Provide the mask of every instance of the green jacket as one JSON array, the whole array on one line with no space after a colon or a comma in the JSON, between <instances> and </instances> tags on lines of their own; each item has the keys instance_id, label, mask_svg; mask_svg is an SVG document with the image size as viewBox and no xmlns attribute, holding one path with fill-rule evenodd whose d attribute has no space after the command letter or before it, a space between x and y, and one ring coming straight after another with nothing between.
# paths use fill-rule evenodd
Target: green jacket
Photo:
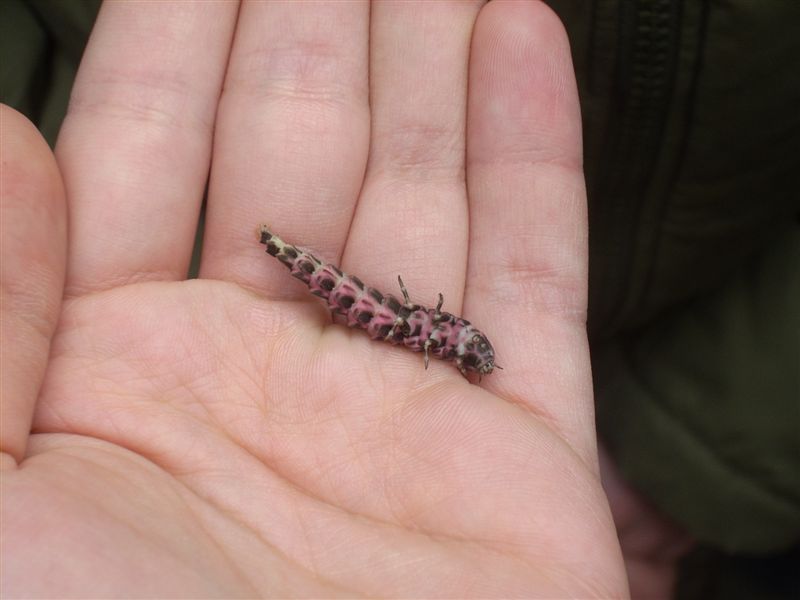
<instances>
[{"instance_id":1,"label":"green jacket","mask_svg":"<svg viewBox=\"0 0 800 600\"><path fill-rule=\"evenodd\" d=\"M660 505L702 539L732 551L764 552L782 549L800 540L800 244L797 216L800 211L800 37L800 2L732 0L727 3L599 0L590 11L584 1L552 2L569 29L585 120L585 162L590 201L590 317L600 432L624 470Z\"/></svg>"},{"instance_id":2,"label":"green jacket","mask_svg":"<svg viewBox=\"0 0 800 600\"><path fill-rule=\"evenodd\" d=\"M584 119L586 173L590 204L590 327L599 434L627 478L716 554L702 575L718 580L699 588L692 582L697 598L788 597L800 593L796 559L800 556L800 171L800 2L777 0L729 0L725 2L666 0L555 0L550 3L567 26L578 78ZM774 571L764 559L746 557L774 553Z\"/></svg>"},{"instance_id":3,"label":"green jacket","mask_svg":"<svg viewBox=\"0 0 800 600\"><path fill-rule=\"evenodd\" d=\"M685 587L685 597L750 597L752 592L784 594L770 565L794 564L784 558L800 549L800 354L800 108L800 3L789 0L728 0L724 2L669 0L552 0L570 35L584 114L585 160L590 206L590 327L600 435L628 479L702 542L716 565ZM98 6L98 1L6 0L0 8L0 80L2 100L29 115L52 143L61 121L79 59Z\"/></svg>"}]
</instances>

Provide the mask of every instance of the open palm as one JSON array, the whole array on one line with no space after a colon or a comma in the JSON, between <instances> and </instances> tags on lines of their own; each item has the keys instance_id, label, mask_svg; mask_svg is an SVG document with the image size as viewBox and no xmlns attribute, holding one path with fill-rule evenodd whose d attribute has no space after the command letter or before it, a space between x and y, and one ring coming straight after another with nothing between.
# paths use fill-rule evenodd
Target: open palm
<instances>
[{"instance_id":1,"label":"open palm","mask_svg":"<svg viewBox=\"0 0 800 600\"><path fill-rule=\"evenodd\" d=\"M540 3L350 3L260 3L177 5L105 5L84 58L56 153L57 165L28 123L4 108L3 293L3 593L12 596L491 596L621 596L627 592L619 549L598 473L586 335L586 233L578 106L566 39L557 19ZM430 304L443 291L446 310L467 317L488 334L504 369L473 386L450 364L434 361L426 372L419 356L331 323L327 310L259 246L255 228L263 220L290 242L308 247L374 286L396 294L396 276L401 273L415 301ZM200 279L185 281L204 186L210 175Z\"/></svg>"}]
</instances>

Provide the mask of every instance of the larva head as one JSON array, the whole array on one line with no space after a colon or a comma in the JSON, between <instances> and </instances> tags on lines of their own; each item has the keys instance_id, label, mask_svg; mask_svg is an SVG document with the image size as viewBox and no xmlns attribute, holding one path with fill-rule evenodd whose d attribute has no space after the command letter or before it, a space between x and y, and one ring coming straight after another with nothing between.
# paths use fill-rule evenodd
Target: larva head
<instances>
[{"instance_id":1,"label":"larva head","mask_svg":"<svg viewBox=\"0 0 800 600\"><path fill-rule=\"evenodd\" d=\"M486 336L479 332L474 331L465 346L465 352L462 361L463 367L469 371L475 371L482 375L487 375L491 373L495 367L494 349Z\"/></svg>"}]
</instances>

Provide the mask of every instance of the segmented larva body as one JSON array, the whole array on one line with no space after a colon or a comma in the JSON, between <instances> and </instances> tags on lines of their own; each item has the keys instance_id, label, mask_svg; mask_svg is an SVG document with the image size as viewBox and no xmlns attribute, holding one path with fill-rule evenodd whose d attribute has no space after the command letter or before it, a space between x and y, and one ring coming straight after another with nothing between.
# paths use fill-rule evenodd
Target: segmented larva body
<instances>
[{"instance_id":1,"label":"segmented larva body","mask_svg":"<svg viewBox=\"0 0 800 600\"><path fill-rule=\"evenodd\" d=\"M429 353L440 359L453 361L464 376L470 370L485 376L495 369L493 348L487 338L468 321L441 310L443 299L441 293L435 309L411 303L403 281L398 277L404 301L367 286L357 277L345 274L336 266L322 262L308 251L285 242L262 224L260 228L260 242L266 246L266 252L275 257L289 269L292 276L304 282L313 294L324 299L332 312L346 317L348 326L364 329L372 339L381 340L425 353L425 365L427 369Z\"/></svg>"}]
</instances>

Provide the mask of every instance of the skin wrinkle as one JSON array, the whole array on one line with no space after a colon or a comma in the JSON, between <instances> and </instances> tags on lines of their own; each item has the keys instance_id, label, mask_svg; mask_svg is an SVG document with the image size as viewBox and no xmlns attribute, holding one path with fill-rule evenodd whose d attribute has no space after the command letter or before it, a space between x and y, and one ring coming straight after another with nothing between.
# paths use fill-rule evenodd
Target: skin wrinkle
<instances>
[{"instance_id":1,"label":"skin wrinkle","mask_svg":"<svg viewBox=\"0 0 800 600\"><path fill-rule=\"evenodd\" d=\"M335 404L335 411L339 419L341 425L341 429L344 433L351 451L351 458L355 460L363 475L364 481L369 481L369 470L365 465L363 461L365 453L357 450L357 445L353 437L345 424L344 416L341 410L341 404Z\"/></svg>"},{"instance_id":2,"label":"skin wrinkle","mask_svg":"<svg viewBox=\"0 0 800 600\"><path fill-rule=\"evenodd\" d=\"M392 523L379 518L361 513L353 512L341 505L334 505L296 482L285 473L273 462L267 461L232 438L226 433L225 438L238 447L246 451L249 455L267 468L270 472L296 492L322 506L344 515L364 522L393 530L421 535L441 544L443 540L457 544L470 544L485 549L482 545L484 540L465 537L461 537L430 530L416 526L412 531L400 524ZM503 555L502 551L493 547L488 549ZM527 564L524 558L517 557L523 564Z\"/></svg>"},{"instance_id":3,"label":"skin wrinkle","mask_svg":"<svg viewBox=\"0 0 800 600\"><path fill-rule=\"evenodd\" d=\"M224 506L206 497L202 496L198 490L192 489L189 485L182 482L188 492L202 502L215 509L220 511L236 524L248 532L253 532L258 540L259 540L276 555L281 557L300 571L310 573L314 579L322 585L338 590L348 597L357 597L355 591L342 586L324 577L318 569L312 564L310 568L302 564L282 551L262 534L260 530L250 527L230 510ZM303 533L308 534L302 519L298 523ZM252 458L259 460L256 456L251 454ZM253 590L258 588L252 584ZM309 556L311 555L309 545Z\"/></svg>"},{"instance_id":4,"label":"skin wrinkle","mask_svg":"<svg viewBox=\"0 0 800 600\"><path fill-rule=\"evenodd\" d=\"M287 477L275 464L271 464L255 454L245 446L236 446L243 449L255 460L260 463L291 491L334 513L383 528L405 530L393 524L368 516L352 512L341 506L332 504L313 493L309 490L299 485L292 479ZM262 536L260 529L248 526L246 522L240 522L250 530L256 531L256 535L269 547L273 548L277 553L283 556L291 563L304 570L309 569L284 553ZM315 576L333 587L347 590L340 585L324 578L318 571ZM228 510L211 501L214 505L229 514ZM231 437L225 436L231 441ZM195 490L195 494L200 493Z\"/></svg>"},{"instance_id":5,"label":"skin wrinkle","mask_svg":"<svg viewBox=\"0 0 800 600\"><path fill-rule=\"evenodd\" d=\"M185 498L181 498L182 504L186 510L192 514L199 528L205 533L207 538L211 541L213 547L217 549L220 555L224 557L226 563L232 571L238 575L251 591L249 595L255 596L258 595L258 588L245 571L238 566L237 562L217 540L204 524L204 520L196 512L190 502L186 502ZM195 497L199 497L195 493Z\"/></svg>"},{"instance_id":6,"label":"skin wrinkle","mask_svg":"<svg viewBox=\"0 0 800 600\"><path fill-rule=\"evenodd\" d=\"M138 73L131 71L120 72L115 69L94 66L92 70L82 74L80 81L70 99L67 118L80 117L107 117L144 125L155 125L172 130L191 130L204 136L213 130L216 115L215 104L210 101L201 109L194 111L183 110L189 103L187 98L204 97L202 86L194 86L176 70L154 71L150 65ZM108 91L102 92L105 87Z\"/></svg>"},{"instance_id":7,"label":"skin wrinkle","mask_svg":"<svg viewBox=\"0 0 800 600\"><path fill-rule=\"evenodd\" d=\"M472 169L502 166L503 167L524 167L532 172L537 179L541 179L545 177L550 177L550 171L556 172L551 179L567 181L578 180L583 184L584 179L583 164L583 158L571 156L566 148L562 153L555 154L531 155L530 151L526 152L522 149L511 152L505 146L499 156L468 154L467 168ZM544 174L538 173L542 167L547 169ZM511 154L510 158L507 153Z\"/></svg>"},{"instance_id":8,"label":"skin wrinkle","mask_svg":"<svg viewBox=\"0 0 800 600\"><path fill-rule=\"evenodd\" d=\"M165 269L144 269L136 272L130 272L126 275L122 276L111 277L98 284L79 284L69 283L65 289L65 300L71 300L79 298L83 299L91 295L113 290L123 287L144 283L165 282L184 276L183 270Z\"/></svg>"},{"instance_id":9,"label":"skin wrinkle","mask_svg":"<svg viewBox=\"0 0 800 600\"><path fill-rule=\"evenodd\" d=\"M340 68L344 65L353 71L358 61L348 59L346 52L327 56L313 69L314 73L302 72L302 68L293 71L289 70L282 76L276 76L268 67L273 61L270 56L264 61L252 61L268 63L237 68L228 78L227 86L249 99L299 100L362 110L368 103L368 92L365 85L352 85L358 81L341 80L341 74L351 71ZM277 52L273 49L260 49L241 56L244 61L259 55L266 55ZM330 76L320 78L318 73L320 64L326 63L330 66ZM264 78L263 73L270 73L270 78Z\"/></svg>"},{"instance_id":10,"label":"skin wrinkle","mask_svg":"<svg viewBox=\"0 0 800 600\"><path fill-rule=\"evenodd\" d=\"M458 314L461 313L464 287L462 283L456 290L448 291L442 288L440 283L429 284L429 256L445 256L451 253L452 244L445 241L459 235L466 244L466 234L459 234L445 218L436 216L439 210L434 207L430 209L432 214L428 216L428 207L423 207L419 210L413 208L413 200L404 201L406 194L394 192L391 185L384 182L380 189L381 195L398 198L398 204L402 205L402 213L395 218L399 225L398 230L404 230L407 219L409 226L416 227L418 221L422 220L430 224L421 227L418 239L414 236L404 238L403 246L408 246L406 253L407 260L401 268L397 263L392 252L395 248L394 239L387 240L386 234L376 240L375 249L371 252L370 271L374 276L365 282L370 286L377 281L385 280L391 282L386 286L374 286L382 292L398 296L397 275L401 274L409 287L412 300L424 305L435 305L437 292L443 291L445 298L444 310ZM452 261L448 273L454 275L458 281L464 281L467 266L466 259L459 268L459 261ZM438 190L441 184L427 181L421 184L415 184L415 187L434 187ZM447 184L444 190L428 195L439 196L450 196ZM412 196L422 195L415 191ZM349 268L343 267L346 272L350 272Z\"/></svg>"},{"instance_id":11,"label":"skin wrinkle","mask_svg":"<svg viewBox=\"0 0 800 600\"><path fill-rule=\"evenodd\" d=\"M118 524L135 533L140 540L156 550L163 551L165 547L163 543L153 545L143 529L137 527L132 523L119 519L117 515L102 505L92 504L93 497L88 490L84 490L80 488L74 488L70 486L69 491L83 497L87 505L91 505ZM104 464L90 458L92 456L78 455L69 451L69 447L62 447L55 450L51 450L47 452L55 452L79 461L91 464L93 468L103 471L109 479L113 480L119 477L119 472L111 470ZM96 445L90 448L93 453L99 452L116 460L129 460L130 457L124 457L117 453L112 453L106 448ZM188 566L183 556L176 554L170 550L169 554L179 563ZM156 463L135 452L130 453L135 456L143 458L147 463L161 470ZM173 494L173 498L181 501L180 494ZM209 539L215 547L219 547L211 536ZM238 572L234 565L230 564L232 572ZM34 455L39 458L45 454ZM116 448L121 447L116 444L112 444ZM32 464L27 467L32 469ZM79 438L84 436L75 435ZM221 553L224 557L228 555Z\"/></svg>"},{"instance_id":12,"label":"skin wrinkle","mask_svg":"<svg viewBox=\"0 0 800 600\"><path fill-rule=\"evenodd\" d=\"M546 429L553 432L574 457L592 473L596 472L596 465L588 463L579 453L577 453L569 442L569 438L568 434L560 424L558 419L541 406L534 407L531 402L527 401L517 393L513 392L509 392L497 391L496 393L507 403L516 407L532 417Z\"/></svg>"},{"instance_id":13,"label":"skin wrinkle","mask_svg":"<svg viewBox=\"0 0 800 600\"><path fill-rule=\"evenodd\" d=\"M125 49L138 53L147 53L157 47L168 50L156 60L144 63L129 62L125 71L97 60L91 63L91 69L85 68L81 69L71 100L78 108L83 102L82 95L93 96L96 88L107 87L113 91L125 88L153 90L157 93L150 95L154 102L181 98L192 98L191 106L196 106L199 99L208 98L207 102L194 116L209 129L213 126L216 109L215 99L204 93L208 85L208 78L197 79L188 58L184 62L183 46L199 35L208 36L214 34L220 22L203 21L204 12L202 5L190 12L165 4L160 7L161 17L156 27L151 25L144 29L137 28L137 13L128 13L125 17L129 22L123 38L114 40ZM173 116L182 118L193 117L178 110ZM92 42L102 43L102 36L96 33ZM122 104L130 100L128 93L120 99ZM186 103L178 102L182 107Z\"/></svg>"},{"instance_id":14,"label":"skin wrinkle","mask_svg":"<svg viewBox=\"0 0 800 600\"><path fill-rule=\"evenodd\" d=\"M50 345L52 335L56 327L58 313L54 302L44 294L42 288L50 287L50 283L41 286L28 286L22 281L15 278L3 278L0 288L0 298L4 308L2 325L4 329L13 325L19 325L27 333L35 335L33 341L27 340L23 343L36 345L41 344ZM27 365L17 365L16 368L23 368ZM31 364L29 369L35 369Z\"/></svg>"},{"instance_id":15,"label":"skin wrinkle","mask_svg":"<svg viewBox=\"0 0 800 600\"><path fill-rule=\"evenodd\" d=\"M433 508L431 502L421 503L419 507L415 509L411 507L409 502L403 502L401 498L401 490L394 486L390 485L391 480L388 474L382 480L384 495L387 500L390 513L398 525L411 529L419 529L425 532L427 528L421 528L418 524L418 517ZM402 444L402 437L399 433L400 429L395 420L392 430L397 433L393 436L392 455L393 460L401 450L406 459L410 458L415 461L414 469L418 470L417 465L421 463L428 467L436 467L433 458L428 459L420 452L415 452L406 444ZM436 505L445 503L450 495L437 498ZM406 462L400 463L395 459L389 464L406 464Z\"/></svg>"},{"instance_id":16,"label":"skin wrinkle","mask_svg":"<svg viewBox=\"0 0 800 600\"><path fill-rule=\"evenodd\" d=\"M410 506L410 502L402 500L401 490L395 485L391 485L391 478L388 473L380 481L387 508L392 519L399 525L411 529L418 529L417 517L431 508L430 503L425 503L425 507L421 505L415 510ZM392 439L389 464L404 464L396 460L402 450L406 462L409 458L415 460L415 465L421 463L428 467L434 467L433 460L426 459L421 452L415 452L402 443L402 436L395 435ZM447 497L437 499L437 504L442 504ZM391 429L397 433L400 429L395 426Z\"/></svg>"},{"instance_id":17,"label":"skin wrinkle","mask_svg":"<svg viewBox=\"0 0 800 600\"><path fill-rule=\"evenodd\" d=\"M537 282L530 282L528 293L509 291L513 282L487 282L479 281L472 285L472 291L487 292L491 291L495 296L490 305L501 311L512 302L516 307L532 315L563 320L569 325L578 328L585 328L587 312L581 303L570 300L569 294L564 294L562 289L555 283L551 286L541 285Z\"/></svg>"},{"instance_id":18,"label":"skin wrinkle","mask_svg":"<svg viewBox=\"0 0 800 600\"><path fill-rule=\"evenodd\" d=\"M423 171L419 175L427 178L428 173L442 172L447 176L459 175L458 182L462 181L465 173L463 164L464 148L463 129L454 128L450 125L441 125L436 121L426 122L415 119L407 122L401 121L392 127L373 134L372 143L377 145L381 152L370 154L369 168L375 168L380 173L387 173L403 181L408 181L405 175L415 175L417 171Z\"/></svg>"},{"instance_id":19,"label":"skin wrinkle","mask_svg":"<svg viewBox=\"0 0 800 600\"><path fill-rule=\"evenodd\" d=\"M303 106L303 112L309 115L319 115L314 119L314 123L326 124L340 115L343 109L355 112L363 111L365 107L360 100L349 97L336 90L318 90L308 89L302 90L285 85L273 84L267 91L236 88L226 93L239 96L238 100L247 99L248 102L257 103L265 107L272 105L288 111ZM307 121L303 119L293 123L291 131L299 136L304 137L308 130Z\"/></svg>"},{"instance_id":20,"label":"skin wrinkle","mask_svg":"<svg viewBox=\"0 0 800 600\"><path fill-rule=\"evenodd\" d=\"M193 118L188 114L183 114L171 107L165 107L156 102L148 103L138 103L132 102L132 98L126 98L117 102L111 102L105 100L89 103L76 98L70 102L68 115L65 119L65 125L75 118L90 119L101 117L109 120L128 124L133 127L142 127L146 128L157 126L165 130L182 133L193 132L204 136L210 134L213 124L207 117L199 117Z\"/></svg>"},{"instance_id":21,"label":"skin wrinkle","mask_svg":"<svg viewBox=\"0 0 800 600\"><path fill-rule=\"evenodd\" d=\"M173 383L171 388L165 389L156 383L150 391L144 391L137 393L134 397L152 400L154 396L166 398L170 389L175 390L180 389L186 392L195 399L194 405L203 409L209 423L221 424L215 420L207 405L196 395L192 389L191 382L178 382ZM185 403L178 404L166 399L166 403L155 401L159 406L170 406L176 413L190 417L200 423L195 417L193 413L185 409ZM94 362L95 366L118 362L125 364L129 362L122 353L110 356L104 356L101 362ZM73 423L65 423L69 429L79 431L78 422ZM47 410L57 413L57 403L50 403ZM117 397L121 397L121 393L114 384L113 394ZM94 438L91 432L87 431L83 434ZM97 393L104 393L102 389L94 388ZM141 382L149 381L143 375ZM117 430L118 434L122 437L121 431ZM84 364L80 368L87 368ZM94 380L99 381L96 375Z\"/></svg>"},{"instance_id":22,"label":"skin wrinkle","mask_svg":"<svg viewBox=\"0 0 800 600\"><path fill-rule=\"evenodd\" d=\"M112 444L116 447L122 448L146 460L148 464L167 474L174 476L179 483L185 488L187 493L191 494L194 498L207 503L227 515L230 519L244 528L248 531L254 531L256 535L266 547L279 556L283 557L290 564L294 565L302 571L307 571L306 567L287 556L265 538L261 535L259 531L249 527L238 519L222 505L210 501L202 496L197 489L193 489L190 485L186 484L184 480L186 473L179 474L164 467L154 455L148 456L146 453L128 448L115 442L106 442ZM232 560L211 535L210 539L213 545L221 551L223 556L229 558L226 562L229 563L233 571L241 574L244 578L253 588L253 591L257 589L244 574L235 566L236 562ZM198 517L197 513L192 507L179 493L174 496L181 501L185 508L198 519L196 522L204 531L208 532L202 525L202 519ZM241 447L229 435L223 435L234 447ZM340 587L323 580L325 584L335 588ZM205 423L191 417L200 424L205 425ZM218 433L224 430L212 429Z\"/></svg>"},{"instance_id":23,"label":"skin wrinkle","mask_svg":"<svg viewBox=\"0 0 800 600\"><path fill-rule=\"evenodd\" d=\"M57 268L53 268L50 260L39 256L37 252L32 252L24 258L24 266L3 264L0 282L0 297L5 308L3 318L12 317L30 326L34 332L49 340L55 327L60 310L59 298L46 293L48 289L55 287L60 288L63 277L59 272L63 267L63 263ZM4 250L14 242L8 242L4 233L2 243ZM4 205L2 212L16 210ZM20 268L24 268L24 279L18 272ZM8 200L5 196L2 201L7 204Z\"/></svg>"},{"instance_id":24,"label":"skin wrinkle","mask_svg":"<svg viewBox=\"0 0 800 600\"><path fill-rule=\"evenodd\" d=\"M159 400L172 390L185 388L186 384L172 368L164 368L163 363L148 356L131 352L129 348L123 348L119 353L111 356L103 356L99 359L93 360L91 365L85 365L89 370L100 372L103 365L110 365L115 373L125 370L126 383L131 384L142 385L142 390L131 394L151 400L158 404L163 404ZM112 384L106 390L99 386L93 386L92 392L111 394L124 397L126 393L120 390L118 385ZM94 376L95 381L114 381L109 377L102 377L98 374ZM146 375L148 370L152 370L155 377ZM186 350L185 342L179 341L184 346Z\"/></svg>"},{"instance_id":25,"label":"skin wrinkle","mask_svg":"<svg viewBox=\"0 0 800 600\"><path fill-rule=\"evenodd\" d=\"M236 360L233 356L229 360L225 360L227 357L223 354L221 358L224 366L239 374L243 380L252 384L254 390L258 390L261 394L261 398L267 397L265 388L255 375L251 376L246 368L242 365L240 360ZM235 327L239 337L241 347L245 349L253 373L258 373L258 368L259 362L254 354L257 349L251 347L246 341L245 334L241 327ZM237 323L236 315L226 303L221 304L230 323ZM255 401L257 399L251 394L247 395L253 399L253 405L257 407L264 403Z\"/></svg>"},{"instance_id":26,"label":"skin wrinkle","mask_svg":"<svg viewBox=\"0 0 800 600\"><path fill-rule=\"evenodd\" d=\"M194 420L198 424L207 425L219 431L227 431L231 423L230 419L223 421L213 409L213 405L207 401L205 397L195 390L196 380L176 382L172 390L178 390L184 392L189 398L194 400L191 405L202 410L205 420L200 419L195 413L186 408L190 406L183 397L179 402L167 399L170 389L152 390L158 392L159 396L165 399L165 403L171 407L179 414L185 415ZM263 403L255 401L255 396L247 395L253 400L242 405L248 408L258 410ZM238 443L229 434L227 438L233 443ZM236 363L229 363L228 367L236 367ZM252 381L258 390L258 382Z\"/></svg>"},{"instance_id":27,"label":"skin wrinkle","mask_svg":"<svg viewBox=\"0 0 800 600\"><path fill-rule=\"evenodd\" d=\"M154 454L146 452L144 448L136 448L122 444L118 441L113 442L87 434L77 433L77 437L85 437L107 443L131 453L136 456L141 458L160 471L173 476L195 497L208 503L228 516L237 523L241 525L248 531L253 531L266 547L272 549L274 553L282 557L302 571L309 571L306 567L282 552L266 538L262 536L260 530L249 526L241 521L222 505L204 498L199 491L185 482L186 473L179 473L166 467ZM217 434L223 433L223 437L235 447L243 449L261 464L265 464L261 459L248 451L223 430L211 428L211 431ZM337 584L327 581L318 573L312 573L315 577L333 588L344 589ZM288 480L278 475L279 479L303 495L303 491ZM189 414L190 418L202 425L206 425ZM215 547L219 547L215 540L214 542ZM273 474L276 471L269 469ZM86 495L87 500L92 499ZM197 514L192 509L192 514Z\"/></svg>"},{"instance_id":28,"label":"skin wrinkle","mask_svg":"<svg viewBox=\"0 0 800 600\"><path fill-rule=\"evenodd\" d=\"M415 513L410 511L407 505L402 512L403 516L399 516L402 513L395 510L394 512L398 515L398 523L406 527L419 527L419 524L414 520L413 516ZM423 457L410 452L406 445L402 444L397 444L396 451L401 449L405 452L406 456L411 456L423 461L425 464L435 464L431 461L427 460ZM416 514L423 514L423 511L429 510L432 506L428 502L426 506L420 506ZM442 503L445 499L439 498L436 503ZM425 531L432 531L422 527L422 528Z\"/></svg>"}]
</instances>

